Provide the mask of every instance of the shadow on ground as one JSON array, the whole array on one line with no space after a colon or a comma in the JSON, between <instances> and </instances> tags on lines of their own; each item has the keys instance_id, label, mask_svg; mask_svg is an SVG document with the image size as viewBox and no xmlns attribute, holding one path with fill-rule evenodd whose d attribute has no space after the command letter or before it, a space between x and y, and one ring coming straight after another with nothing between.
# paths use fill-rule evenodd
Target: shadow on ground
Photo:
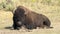
<instances>
[{"instance_id":1,"label":"shadow on ground","mask_svg":"<svg viewBox=\"0 0 60 34\"><path fill-rule=\"evenodd\" d=\"M13 27L11 26L7 26L9 27L5 27L5 29L8 29L13 30Z\"/></svg>"}]
</instances>

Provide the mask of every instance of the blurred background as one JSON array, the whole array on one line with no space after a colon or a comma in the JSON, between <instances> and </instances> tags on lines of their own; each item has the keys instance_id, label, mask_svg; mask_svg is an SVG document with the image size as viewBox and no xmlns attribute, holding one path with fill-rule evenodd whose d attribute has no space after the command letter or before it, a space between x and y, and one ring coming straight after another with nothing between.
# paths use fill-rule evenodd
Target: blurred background
<instances>
[{"instance_id":1,"label":"blurred background","mask_svg":"<svg viewBox=\"0 0 60 34\"><path fill-rule=\"evenodd\" d=\"M59 30L60 32L60 0L0 0L0 29L3 30L4 30L5 27L12 26L13 23L12 19L14 10L15 10L17 6L24 6L37 13L45 15L49 18L51 22L51 26L55 27L52 29L50 29L46 30L48 29L43 29L33 30L33 32L31 33L27 33L30 34L41 34L39 33L44 34L60 34ZM10 32L9 29L8 31ZM13 32L14 32L14 31L13 30ZM38 31L38 32L37 33L37 31ZM26 34L26 33L25 32L25 34Z\"/></svg>"}]
</instances>

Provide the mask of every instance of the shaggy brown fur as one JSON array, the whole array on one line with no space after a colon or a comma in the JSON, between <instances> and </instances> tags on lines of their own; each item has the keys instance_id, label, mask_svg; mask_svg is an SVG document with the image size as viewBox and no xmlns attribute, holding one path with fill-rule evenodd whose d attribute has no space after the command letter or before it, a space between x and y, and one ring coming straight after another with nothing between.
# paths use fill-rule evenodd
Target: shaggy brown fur
<instances>
[{"instance_id":1,"label":"shaggy brown fur","mask_svg":"<svg viewBox=\"0 0 60 34\"><path fill-rule=\"evenodd\" d=\"M49 19L44 15L36 13L30 10L23 6L18 6L17 9L16 9L14 14L13 15L13 25L14 29L18 29L18 27L20 27L24 25L27 29L34 29L38 27L43 28L46 26L49 28L50 28L51 23Z\"/></svg>"}]
</instances>

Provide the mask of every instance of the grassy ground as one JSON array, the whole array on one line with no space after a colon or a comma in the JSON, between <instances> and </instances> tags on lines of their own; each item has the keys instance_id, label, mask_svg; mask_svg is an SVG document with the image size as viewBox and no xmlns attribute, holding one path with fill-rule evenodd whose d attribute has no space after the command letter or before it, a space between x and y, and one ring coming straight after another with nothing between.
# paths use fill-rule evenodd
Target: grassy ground
<instances>
[{"instance_id":1,"label":"grassy ground","mask_svg":"<svg viewBox=\"0 0 60 34\"><path fill-rule=\"evenodd\" d=\"M5 29L5 27L7 27L12 26L13 22L12 19L13 15L12 12L8 11L0 10L0 34L9 34L7 33L12 34L60 34L60 6L57 5L57 1L55 2L54 0L55 4L51 5L46 4L39 2L42 0L33 1L35 2L30 2L30 0L28 1L29 0L25 1L21 0L23 1L20 1L20 4L17 0L17 5L21 5L25 6L34 11L40 14L44 14L45 15L49 18L51 22L51 26L55 27L52 29L35 29L31 31L33 32L28 32L22 29L20 30L15 30Z\"/></svg>"}]
</instances>

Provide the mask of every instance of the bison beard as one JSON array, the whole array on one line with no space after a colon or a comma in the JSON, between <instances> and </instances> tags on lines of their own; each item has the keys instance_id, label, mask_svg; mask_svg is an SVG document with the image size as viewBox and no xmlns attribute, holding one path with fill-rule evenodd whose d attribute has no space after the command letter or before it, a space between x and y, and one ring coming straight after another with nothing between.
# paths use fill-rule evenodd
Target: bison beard
<instances>
[{"instance_id":1,"label":"bison beard","mask_svg":"<svg viewBox=\"0 0 60 34\"><path fill-rule=\"evenodd\" d=\"M50 27L51 23L50 20L44 15L36 13L28 9L23 6L18 6L17 9L16 9L14 14L13 15L13 28L16 29L22 28L20 27L24 25L27 29L36 29L37 27L44 28L45 26L49 28L52 28Z\"/></svg>"}]
</instances>

